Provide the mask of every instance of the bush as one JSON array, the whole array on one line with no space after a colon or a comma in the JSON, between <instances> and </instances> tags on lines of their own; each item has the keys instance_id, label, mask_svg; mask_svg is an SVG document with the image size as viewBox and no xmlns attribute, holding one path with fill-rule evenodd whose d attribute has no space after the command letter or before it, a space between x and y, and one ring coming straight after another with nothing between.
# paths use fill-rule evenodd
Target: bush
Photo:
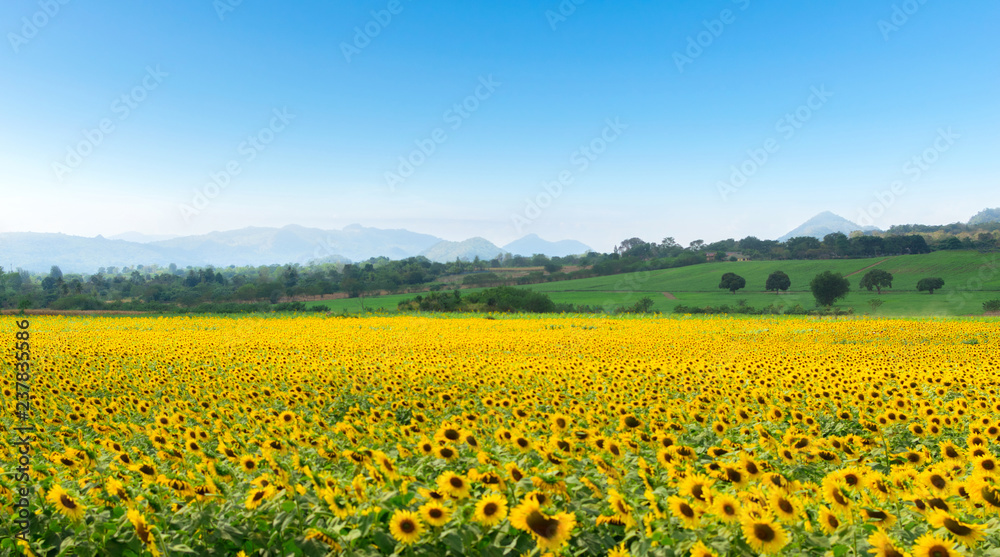
<instances>
[{"instance_id":1,"label":"bush","mask_svg":"<svg viewBox=\"0 0 1000 557\"><path fill-rule=\"evenodd\" d=\"M104 304L95 298L81 294L63 297L56 300L49 305L49 308L57 310L95 310L102 309Z\"/></svg>"},{"instance_id":2,"label":"bush","mask_svg":"<svg viewBox=\"0 0 1000 557\"><path fill-rule=\"evenodd\" d=\"M983 310L986 312L1000 312L1000 299L993 299L983 303Z\"/></svg>"}]
</instances>

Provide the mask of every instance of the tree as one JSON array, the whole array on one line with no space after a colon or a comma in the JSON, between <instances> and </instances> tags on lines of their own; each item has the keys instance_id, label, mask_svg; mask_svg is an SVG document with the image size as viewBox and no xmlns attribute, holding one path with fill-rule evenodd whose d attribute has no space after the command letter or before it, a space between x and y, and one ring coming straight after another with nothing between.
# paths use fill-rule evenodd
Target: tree
<instances>
[{"instance_id":1,"label":"tree","mask_svg":"<svg viewBox=\"0 0 1000 557\"><path fill-rule=\"evenodd\" d=\"M879 269L874 269L864 275L859 284L860 287L865 288L870 292L873 288L877 289L878 294L881 294L881 287L891 288L893 279L893 275L886 271Z\"/></svg>"},{"instance_id":2,"label":"tree","mask_svg":"<svg viewBox=\"0 0 1000 557\"><path fill-rule=\"evenodd\" d=\"M928 291L931 295L936 290L942 288L945 283L943 279L934 277L936 278L924 278L917 282L917 288L919 292Z\"/></svg>"},{"instance_id":3,"label":"tree","mask_svg":"<svg viewBox=\"0 0 1000 557\"><path fill-rule=\"evenodd\" d=\"M718 251L714 256L714 261L718 262L725 261L726 259L726 253L722 251Z\"/></svg>"},{"instance_id":4,"label":"tree","mask_svg":"<svg viewBox=\"0 0 1000 557\"><path fill-rule=\"evenodd\" d=\"M773 291L777 294L779 290L783 291L787 291L791 284L790 279L787 274L779 270L771 273L767 278L765 286L766 291Z\"/></svg>"},{"instance_id":5,"label":"tree","mask_svg":"<svg viewBox=\"0 0 1000 557\"><path fill-rule=\"evenodd\" d=\"M736 290L746 287L746 282L744 278L732 272L728 272L723 275L719 285L719 288L729 289L731 293L735 294Z\"/></svg>"},{"instance_id":6,"label":"tree","mask_svg":"<svg viewBox=\"0 0 1000 557\"><path fill-rule=\"evenodd\" d=\"M836 273L829 271L825 271L814 277L810 283L810 288L819 306L830 306L836 301L846 296L850 292L850 287L848 279L844 278L841 273Z\"/></svg>"}]
</instances>

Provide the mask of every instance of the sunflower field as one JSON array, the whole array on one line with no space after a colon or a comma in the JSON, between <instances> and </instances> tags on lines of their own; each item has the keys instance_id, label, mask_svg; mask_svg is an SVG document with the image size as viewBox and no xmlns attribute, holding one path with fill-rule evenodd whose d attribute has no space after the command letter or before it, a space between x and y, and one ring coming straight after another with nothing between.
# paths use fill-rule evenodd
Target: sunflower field
<instances>
[{"instance_id":1,"label":"sunflower field","mask_svg":"<svg viewBox=\"0 0 1000 557\"><path fill-rule=\"evenodd\" d=\"M0 418L0 555L282 555L633 555L700 556L784 555L913 557L1000 556L1000 329L989 319L911 320L697 317L646 318L389 316L354 319L304 315L277 317L37 317L31 319L33 442L28 482L16 482L14 320L1 321L3 414ZM30 542L16 540L15 503L22 488L30 493Z\"/></svg>"}]
</instances>

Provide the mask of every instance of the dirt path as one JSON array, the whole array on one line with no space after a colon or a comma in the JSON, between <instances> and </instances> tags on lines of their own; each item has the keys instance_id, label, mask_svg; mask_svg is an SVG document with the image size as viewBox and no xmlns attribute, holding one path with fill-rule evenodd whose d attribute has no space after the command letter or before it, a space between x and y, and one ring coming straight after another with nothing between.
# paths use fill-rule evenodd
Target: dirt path
<instances>
[{"instance_id":1,"label":"dirt path","mask_svg":"<svg viewBox=\"0 0 1000 557\"><path fill-rule=\"evenodd\" d=\"M677 300L677 297L671 293L667 292L662 292L663 295L669 299L673 300Z\"/></svg>"},{"instance_id":2,"label":"dirt path","mask_svg":"<svg viewBox=\"0 0 1000 557\"><path fill-rule=\"evenodd\" d=\"M873 267L880 265L885 262L893 258L890 257L876 263L863 268L843 276L846 278L862 272L867 270Z\"/></svg>"}]
</instances>

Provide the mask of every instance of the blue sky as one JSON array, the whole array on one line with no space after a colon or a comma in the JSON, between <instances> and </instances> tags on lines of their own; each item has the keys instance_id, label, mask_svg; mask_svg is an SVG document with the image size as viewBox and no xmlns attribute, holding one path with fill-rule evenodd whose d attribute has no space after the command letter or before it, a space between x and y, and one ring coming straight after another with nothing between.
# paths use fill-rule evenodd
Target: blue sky
<instances>
[{"instance_id":1,"label":"blue sky","mask_svg":"<svg viewBox=\"0 0 1000 557\"><path fill-rule=\"evenodd\" d=\"M341 2L180 1L169 4L125 1L33 0L0 3L0 115L4 205L0 230L112 235L126 231L180 235L253 226L302 225L336 229L354 223L385 228L406 228L455 240L480 235L500 245L530 232L551 240L575 238L603 251L625 238L690 240L779 236L821 210L877 224L962 222L984 207L1000 205L1000 37L1000 4L992 0L947 3L935 0L768 3L757 0L679 2L564 0L458 4L416 0Z\"/></svg>"}]
</instances>

